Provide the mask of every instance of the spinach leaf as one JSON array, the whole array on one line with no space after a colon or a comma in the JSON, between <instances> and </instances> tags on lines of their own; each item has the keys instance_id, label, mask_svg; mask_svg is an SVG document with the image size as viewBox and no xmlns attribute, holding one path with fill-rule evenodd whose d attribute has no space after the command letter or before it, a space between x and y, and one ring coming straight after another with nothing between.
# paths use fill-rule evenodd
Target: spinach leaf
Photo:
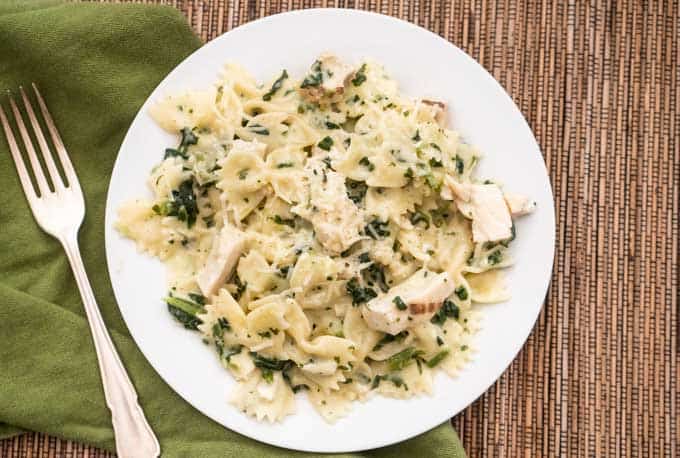
<instances>
[{"instance_id":1,"label":"spinach leaf","mask_svg":"<svg viewBox=\"0 0 680 458\"><path fill-rule=\"evenodd\" d=\"M363 200L367 192L368 188L365 182L361 181L356 181L346 177L345 183L348 197L356 204L360 204Z\"/></svg>"},{"instance_id":2,"label":"spinach leaf","mask_svg":"<svg viewBox=\"0 0 680 458\"><path fill-rule=\"evenodd\" d=\"M270 90L266 93L262 97L264 101L270 101L272 97L282 86L284 80L288 78L288 72L284 69L281 75L273 84Z\"/></svg>"},{"instance_id":3,"label":"spinach leaf","mask_svg":"<svg viewBox=\"0 0 680 458\"><path fill-rule=\"evenodd\" d=\"M356 73L354 77L351 82L356 87L360 86L362 84L367 80L367 78L365 74L366 68L366 64L364 63L359 69Z\"/></svg>"},{"instance_id":4,"label":"spinach leaf","mask_svg":"<svg viewBox=\"0 0 680 458\"><path fill-rule=\"evenodd\" d=\"M362 287L356 277L350 279L346 285L347 293L351 296L352 300L352 305L357 306L363 303L365 303L376 297L377 297L377 293L372 289L367 287Z\"/></svg>"},{"instance_id":5,"label":"spinach leaf","mask_svg":"<svg viewBox=\"0 0 680 458\"><path fill-rule=\"evenodd\" d=\"M364 230L365 234L376 240L389 236L391 232L387 229L390 222L387 221L383 222L376 218L370 222L365 226Z\"/></svg>"},{"instance_id":6,"label":"spinach leaf","mask_svg":"<svg viewBox=\"0 0 680 458\"><path fill-rule=\"evenodd\" d=\"M157 214L163 216L175 216L178 220L187 222L188 229L195 224L198 213L198 207L196 201L196 196L193 190L193 179L191 178L181 183L178 189L171 191L172 199L161 204L153 205L152 210Z\"/></svg>"},{"instance_id":7,"label":"spinach leaf","mask_svg":"<svg viewBox=\"0 0 680 458\"><path fill-rule=\"evenodd\" d=\"M192 330L197 330L199 325L203 323L201 319L197 317L197 314L205 313L203 306L194 302L176 297L169 296L164 299L167 305L169 313L186 328Z\"/></svg>"}]
</instances>

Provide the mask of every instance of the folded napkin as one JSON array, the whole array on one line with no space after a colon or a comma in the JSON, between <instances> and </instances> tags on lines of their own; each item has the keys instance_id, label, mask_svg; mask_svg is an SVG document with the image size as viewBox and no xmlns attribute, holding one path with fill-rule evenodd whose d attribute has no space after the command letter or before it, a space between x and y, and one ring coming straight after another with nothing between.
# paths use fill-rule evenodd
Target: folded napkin
<instances>
[{"instance_id":1,"label":"folded napkin","mask_svg":"<svg viewBox=\"0 0 680 458\"><path fill-rule=\"evenodd\" d=\"M181 60L201 45L179 12L167 7L132 5L66 4L50 2L4 2L0 7L0 92L36 82L47 101L77 170L84 191L87 215L79 235L84 261L109 331L139 394L140 403L160 441L163 457L286 456L307 456L256 442L225 428L202 415L171 390L148 364L131 338L115 303L104 259L104 207L109 178L120 143L137 110L155 86ZM0 437L10 437L26 428L114 450L113 433L83 307L68 263L59 243L38 228L25 201L4 137L0 134L0 180L3 197L0 206L0 426ZM347 456L396 456L461 457L466 456L454 430L448 422L427 433L394 446ZM378 425L370 434L381 434Z\"/></svg>"}]
</instances>

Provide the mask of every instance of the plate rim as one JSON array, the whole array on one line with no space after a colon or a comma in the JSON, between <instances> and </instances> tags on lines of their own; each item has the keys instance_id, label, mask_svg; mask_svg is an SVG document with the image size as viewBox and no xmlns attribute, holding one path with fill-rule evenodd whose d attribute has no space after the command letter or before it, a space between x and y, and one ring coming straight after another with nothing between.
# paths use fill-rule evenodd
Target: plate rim
<instances>
[{"instance_id":1,"label":"plate rim","mask_svg":"<svg viewBox=\"0 0 680 458\"><path fill-rule=\"evenodd\" d=\"M271 15L242 24L226 32L197 48L174 66L151 91L135 115L129 126L118 150L107 189L104 221L106 264L112 291L119 311L137 348L157 374L170 389L203 415L225 428L253 440L278 447L307 452L336 453L349 453L380 448L406 441L429 431L457 415L487 392L489 388L499 380L524 347L543 309L550 286L555 259L556 224L554 194L549 172L540 146L532 129L523 113L506 90L483 65L458 46L432 31L403 19L375 12L345 8L309 8L292 10ZM182 67L184 63L197 53L207 47L217 47L221 41L231 33L267 23L284 17L320 14L335 14L340 13L371 17L425 33L439 42L454 48L465 59L475 64L489 80L500 89L500 93L521 117L521 121L527 129L540 156L547 183L547 190L550 195L549 222L550 234L544 234L550 238L549 268L543 272L543 278L537 279L537 295L543 298L535 309L535 313L521 333L522 337L521 342L512 353L512 357L499 366L487 383L480 383L467 403L458 410L453 410L445 419L439 419L435 424L413 429L398 440L381 439L379 434L369 447L321 448L312 446L306 448L290 447L265 437L255 437L243 428L227 426L219 419L201 409L167 380L141 345L127 322L126 315L120 305L119 294L112 279L113 261L110 254L111 233L114 229L111 188L115 171L119 166L122 150L127 146L132 128L143 114L158 89Z\"/></svg>"}]
</instances>

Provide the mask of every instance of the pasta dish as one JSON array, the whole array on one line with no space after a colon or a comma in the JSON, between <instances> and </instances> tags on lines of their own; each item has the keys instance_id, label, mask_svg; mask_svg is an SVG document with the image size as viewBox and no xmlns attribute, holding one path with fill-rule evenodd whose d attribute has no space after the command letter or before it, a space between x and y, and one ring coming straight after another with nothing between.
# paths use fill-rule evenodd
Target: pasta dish
<instances>
[{"instance_id":1,"label":"pasta dish","mask_svg":"<svg viewBox=\"0 0 680 458\"><path fill-rule=\"evenodd\" d=\"M354 400L364 400L375 393L399 399L432 392L434 375L439 369L454 377L473 355L472 338L480 324L474 304L500 302L509 298L501 270L512 263L508 247L516 236L513 218L531 212L536 204L524 196L505 191L499 183L474 176L481 153L448 127L446 104L438 101L412 98L402 94L381 65L369 60L351 65L330 54L322 54L299 80L284 70L262 85L238 65L228 64L213 87L170 95L156 102L149 112L162 129L179 136L162 154L162 161L149 173L150 198L133 199L120 208L116 228L140 248L167 264L169 288L164 300L171 315L186 328L197 332L237 381L230 400L239 410L260 420L277 421L294 412L297 392L304 392L318 413L331 422L347 414Z\"/></svg>"}]
</instances>

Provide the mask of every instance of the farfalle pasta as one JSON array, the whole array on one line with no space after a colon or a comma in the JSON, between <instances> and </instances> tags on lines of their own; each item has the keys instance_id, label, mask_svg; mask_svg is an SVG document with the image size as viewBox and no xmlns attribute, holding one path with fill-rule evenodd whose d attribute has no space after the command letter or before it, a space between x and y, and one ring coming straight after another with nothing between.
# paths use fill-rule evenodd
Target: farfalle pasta
<instances>
[{"instance_id":1,"label":"farfalle pasta","mask_svg":"<svg viewBox=\"0 0 680 458\"><path fill-rule=\"evenodd\" d=\"M399 399L433 392L433 375L440 369L454 377L471 356L471 340L480 322L473 304L503 301L509 297L499 269L512 263L507 247L515 237L514 218L533 210L533 202L522 196L506 193L499 184L474 177L480 153L448 127L445 103L406 97L378 62L366 61L352 65L326 53L314 62L309 72L297 80L285 70L263 85L237 65L227 65L215 85L203 91L189 91L159 99L150 112L161 128L178 135L178 145L168 146L149 178L150 197L132 200L119 209L118 230L168 265L169 291L165 301L173 317L216 349L217 357L238 383L230 398L238 409L261 420L277 421L294 412L300 391L328 422L347 414L353 402L377 393Z\"/></svg>"}]
</instances>

